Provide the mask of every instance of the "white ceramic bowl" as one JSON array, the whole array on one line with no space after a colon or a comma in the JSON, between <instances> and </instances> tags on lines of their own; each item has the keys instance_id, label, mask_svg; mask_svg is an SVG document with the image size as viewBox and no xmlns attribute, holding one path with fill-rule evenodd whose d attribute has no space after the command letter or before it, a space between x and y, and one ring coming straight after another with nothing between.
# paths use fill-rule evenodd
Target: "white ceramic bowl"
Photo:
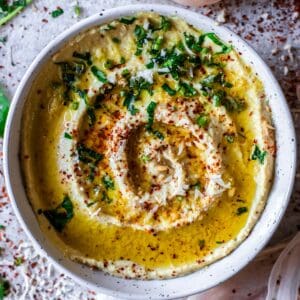
<instances>
[{"instance_id":1,"label":"white ceramic bowl","mask_svg":"<svg viewBox=\"0 0 300 300\"><path fill-rule=\"evenodd\" d=\"M4 140L4 166L7 188L10 197L16 214L20 222L37 249L51 261L59 270L73 278L80 283L99 292L122 298L139 299L164 299L177 298L201 292L214 286L232 276L252 260L272 236L284 213L290 198L294 179L296 163L296 147L295 134L292 119L284 96L278 84L268 67L249 45L233 33L224 27L216 25L214 21L197 13L177 7L160 5L147 5L143 4L116 8L105 11L83 20L61 34L48 45L36 58L27 71L16 92L9 113ZM26 196L20 169L19 150L22 112L27 93L34 79L44 62L68 40L87 28L118 18L147 10L151 10L166 15L176 15L184 19L189 23L206 31L213 31L226 42L231 42L242 55L247 64L253 67L264 84L266 94L273 112L273 119L276 130L277 151L274 182L265 208L262 215L249 236L236 250L224 258L194 273L174 279L145 281L120 279L89 268L69 260L62 254L40 229L37 220Z\"/></svg>"}]
</instances>

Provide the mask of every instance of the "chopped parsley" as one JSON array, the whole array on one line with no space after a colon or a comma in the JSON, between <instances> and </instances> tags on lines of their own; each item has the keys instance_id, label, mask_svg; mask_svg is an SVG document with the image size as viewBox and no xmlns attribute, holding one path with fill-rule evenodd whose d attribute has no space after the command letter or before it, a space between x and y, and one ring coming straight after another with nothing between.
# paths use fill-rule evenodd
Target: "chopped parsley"
<instances>
[{"instance_id":1,"label":"chopped parsley","mask_svg":"<svg viewBox=\"0 0 300 300\"><path fill-rule=\"evenodd\" d=\"M113 179L108 175L106 175L102 177L102 182L104 185L106 189L111 189L113 190L115 188Z\"/></svg>"},{"instance_id":2,"label":"chopped parsley","mask_svg":"<svg viewBox=\"0 0 300 300\"><path fill-rule=\"evenodd\" d=\"M162 86L162 89L167 92L170 96L172 96L176 95L176 90L173 89L169 87L170 86L166 83L165 82Z\"/></svg>"},{"instance_id":3,"label":"chopped parsley","mask_svg":"<svg viewBox=\"0 0 300 300\"><path fill-rule=\"evenodd\" d=\"M68 139L72 139L72 135L67 132L64 133L64 138Z\"/></svg>"},{"instance_id":4,"label":"chopped parsley","mask_svg":"<svg viewBox=\"0 0 300 300\"><path fill-rule=\"evenodd\" d=\"M92 65L91 55L90 52L86 52L82 53L75 51L73 53L73 57L78 58L87 62L88 65Z\"/></svg>"},{"instance_id":5,"label":"chopped parsley","mask_svg":"<svg viewBox=\"0 0 300 300\"><path fill-rule=\"evenodd\" d=\"M255 145L254 150L251 157L252 160L257 160L262 164L264 163L265 157L267 154L267 152L265 151L260 150L259 146L257 145Z\"/></svg>"},{"instance_id":6,"label":"chopped parsley","mask_svg":"<svg viewBox=\"0 0 300 300\"><path fill-rule=\"evenodd\" d=\"M130 92L125 94L125 98L123 104L123 106L125 106L131 114L131 115L135 115L139 110L134 106L134 102L136 101L136 97L133 93L132 91Z\"/></svg>"},{"instance_id":7,"label":"chopped parsley","mask_svg":"<svg viewBox=\"0 0 300 300\"><path fill-rule=\"evenodd\" d=\"M7 36L2 36L4 37L0 37L0 42L4 44L7 42Z\"/></svg>"},{"instance_id":8,"label":"chopped parsley","mask_svg":"<svg viewBox=\"0 0 300 300\"><path fill-rule=\"evenodd\" d=\"M24 259L21 257L16 257L14 260L14 265L16 266L20 266L22 263L23 265Z\"/></svg>"},{"instance_id":9,"label":"chopped parsley","mask_svg":"<svg viewBox=\"0 0 300 300\"><path fill-rule=\"evenodd\" d=\"M136 38L137 44L137 49L135 55L138 56L142 54L143 46L144 42L145 43L147 36L147 32L142 26L138 25L136 25L134 32Z\"/></svg>"},{"instance_id":10,"label":"chopped parsley","mask_svg":"<svg viewBox=\"0 0 300 300\"><path fill-rule=\"evenodd\" d=\"M80 16L81 12L81 7L79 5L75 5L74 8L74 12L76 16Z\"/></svg>"},{"instance_id":11,"label":"chopped parsley","mask_svg":"<svg viewBox=\"0 0 300 300\"><path fill-rule=\"evenodd\" d=\"M146 64L146 68L149 69L153 69L154 67L154 63L155 62L151 61L150 62Z\"/></svg>"},{"instance_id":12,"label":"chopped parsley","mask_svg":"<svg viewBox=\"0 0 300 300\"><path fill-rule=\"evenodd\" d=\"M151 101L149 105L148 104L146 111L147 109L148 117L148 124L146 126L147 130L150 130L152 128L154 120L154 115L155 109L157 105L157 103L152 101Z\"/></svg>"},{"instance_id":13,"label":"chopped parsley","mask_svg":"<svg viewBox=\"0 0 300 300\"><path fill-rule=\"evenodd\" d=\"M119 38L115 37L113 37L112 40L114 43L119 44L121 42Z\"/></svg>"},{"instance_id":14,"label":"chopped parsley","mask_svg":"<svg viewBox=\"0 0 300 300\"><path fill-rule=\"evenodd\" d=\"M109 82L107 80L106 74L95 66L94 64L91 68L91 71L94 76L100 81L104 83L105 83Z\"/></svg>"},{"instance_id":15,"label":"chopped parsley","mask_svg":"<svg viewBox=\"0 0 300 300\"><path fill-rule=\"evenodd\" d=\"M221 47L222 50L215 54L224 54L228 53L232 50L232 46L229 46L225 44L217 37L215 33L206 33L200 37L200 41L204 41L205 37L207 37L217 45Z\"/></svg>"},{"instance_id":16,"label":"chopped parsley","mask_svg":"<svg viewBox=\"0 0 300 300\"><path fill-rule=\"evenodd\" d=\"M243 214L247 212L248 212L248 208L246 207L239 207L236 212L236 216L237 214L238 216Z\"/></svg>"},{"instance_id":17,"label":"chopped parsley","mask_svg":"<svg viewBox=\"0 0 300 300\"><path fill-rule=\"evenodd\" d=\"M164 136L160 131L156 130L154 130L152 129L151 131L153 135L161 140L164 140Z\"/></svg>"},{"instance_id":18,"label":"chopped parsley","mask_svg":"<svg viewBox=\"0 0 300 300\"><path fill-rule=\"evenodd\" d=\"M151 49L151 53L154 54L158 53L160 51L163 41L163 36L159 36L153 40L152 48Z\"/></svg>"},{"instance_id":19,"label":"chopped parsley","mask_svg":"<svg viewBox=\"0 0 300 300\"><path fill-rule=\"evenodd\" d=\"M0 136L3 137L4 133L5 126L8 113L9 109L10 102L9 101L0 87Z\"/></svg>"},{"instance_id":20,"label":"chopped parsley","mask_svg":"<svg viewBox=\"0 0 300 300\"><path fill-rule=\"evenodd\" d=\"M75 101L73 101L71 105L71 107L73 110L77 110L79 106L79 102Z\"/></svg>"},{"instance_id":21,"label":"chopped parsley","mask_svg":"<svg viewBox=\"0 0 300 300\"><path fill-rule=\"evenodd\" d=\"M146 130L151 133L156 137L162 140L164 139L164 136L160 131L153 129L154 117L155 107L156 109L157 103L152 101L151 101L147 107L148 118L148 122L146 125Z\"/></svg>"},{"instance_id":22,"label":"chopped parsley","mask_svg":"<svg viewBox=\"0 0 300 300\"><path fill-rule=\"evenodd\" d=\"M101 160L103 159L103 154L98 153L82 144L78 144L77 146L78 160L84 163L91 163L96 164Z\"/></svg>"},{"instance_id":23,"label":"chopped parsley","mask_svg":"<svg viewBox=\"0 0 300 300\"><path fill-rule=\"evenodd\" d=\"M71 62L61 62L55 63L60 66L62 82L63 82L64 88L63 96L65 105L71 101L72 100L70 94L71 90L77 91L75 90L77 89L73 87L74 82L84 74L86 70L86 66L84 62L75 61Z\"/></svg>"},{"instance_id":24,"label":"chopped parsley","mask_svg":"<svg viewBox=\"0 0 300 300\"><path fill-rule=\"evenodd\" d=\"M72 90L78 94L80 98L84 100L85 104L88 105L88 102L87 95L86 91L79 89L75 87L72 87Z\"/></svg>"},{"instance_id":25,"label":"chopped parsley","mask_svg":"<svg viewBox=\"0 0 300 300\"><path fill-rule=\"evenodd\" d=\"M229 143L232 144L230 143L234 143L235 137L234 135L230 134L226 134L225 136L225 140Z\"/></svg>"},{"instance_id":26,"label":"chopped parsley","mask_svg":"<svg viewBox=\"0 0 300 300\"><path fill-rule=\"evenodd\" d=\"M8 4L8 1L4 0L1 0L0 3L0 26L6 23L12 19L15 16L23 9L33 1L31 0L19 0L11 1L11 4Z\"/></svg>"},{"instance_id":27,"label":"chopped parsley","mask_svg":"<svg viewBox=\"0 0 300 300\"><path fill-rule=\"evenodd\" d=\"M196 121L199 126L200 127L204 128L207 127L207 126L209 122L209 118L208 116L204 114L200 114L197 118Z\"/></svg>"},{"instance_id":28,"label":"chopped parsley","mask_svg":"<svg viewBox=\"0 0 300 300\"><path fill-rule=\"evenodd\" d=\"M160 29L164 31L166 31L170 29L171 27L171 23L170 19L166 18L168 17L162 16L161 17L161 22L159 30Z\"/></svg>"},{"instance_id":29,"label":"chopped parsley","mask_svg":"<svg viewBox=\"0 0 300 300\"><path fill-rule=\"evenodd\" d=\"M149 94L152 95L152 84L143 78L141 77L138 78L133 80L132 78L129 83L129 87L134 91L134 93L137 97L141 94L142 90L144 90L148 91Z\"/></svg>"},{"instance_id":30,"label":"chopped parsley","mask_svg":"<svg viewBox=\"0 0 300 300\"><path fill-rule=\"evenodd\" d=\"M63 202L54 209L47 210L43 211L44 216L45 216L54 228L59 232L61 232L64 228L67 223L72 219L74 215L72 202L68 195L65 195Z\"/></svg>"},{"instance_id":31,"label":"chopped parsley","mask_svg":"<svg viewBox=\"0 0 300 300\"><path fill-rule=\"evenodd\" d=\"M133 24L136 19L136 17L127 18L123 17L119 20L119 21L124 24L128 25Z\"/></svg>"},{"instance_id":32,"label":"chopped parsley","mask_svg":"<svg viewBox=\"0 0 300 300\"><path fill-rule=\"evenodd\" d=\"M112 60L108 59L104 64L104 66L106 69L110 69L114 67L114 62Z\"/></svg>"},{"instance_id":33,"label":"chopped parsley","mask_svg":"<svg viewBox=\"0 0 300 300\"><path fill-rule=\"evenodd\" d=\"M197 93L196 89L191 85L185 82L180 82L179 86L179 90L182 95L186 97L192 97L196 95Z\"/></svg>"},{"instance_id":34,"label":"chopped parsley","mask_svg":"<svg viewBox=\"0 0 300 300\"><path fill-rule=\"evenodd\" d=\"M120 60L120 64L125 64L126 63L126 59L122 56Z\"/></svg>"},{"instance_id":35,"label":"chopped parsley","mask_svg":"<svg viewBox=\"0 0 300 300\"><path fill-rule=\"evenodd\" d=\"M108 31L116 29L116 27L111 24L107 24L105 28L102 28L106 31Z\"/></svg>"},{"instance_id":36,"label":"chopped parsley","mask_svg":"<svg viewBox=\"0 0 300 300\"><path fill-rule=\"evenodd\" d=\"M186 44L188 48L194 51L199 52L203 49L202 48L199 44L195 37L194 36L190 34L184 33L184 39Z\"/></svg>"},{"instance_id":37,"label":"chopped parsley","mask_svg":"<svg viewBox=\"0 0 300 300\"><path fill-rule=\"evenodd\" d=\"M145 163L151 160L150 156L148 155L142 155L141 158L141 160Z\"/></svg>"},{"instance_id":38,"label":"chopped parsley","mask_svg":"<svg viewBox=\"0 0 300 300\"><path fill-rule=\"evenodd\" d=\"M51 14L52 17L55 18L59 17L60 16L64 13L64 11L61 7L57 7L57 9L52 11Z\"/></svg>"},{"instance_id":39,"label":"chopped parsley","mask_svg":"<svg viewBox=\"0 0 300 300\"><path fill-rule=\"evenodd\" d=\"M7 296L9 293L10 285L8 281L4 278L0 277L0 300L3 300L5 296Z\"/></svg>"},{"instance_id":40,"label":"chopped parsley","mask_svg":"<svg viewBox=\"0 0 300 300\"><path fill-rule=\"evenodd\" d=\"M95 110L93 107L89 106L88 108L87 106L88 123L90 127L94 125L96 121Z\"/></svg>"},{"instance_id":41,"label":"chopped parsley","mask_svg":"<svg viewBox=\"0 0 300 300\"><path fill-rule=\"evenodd\" d=\"M0 225L0 230L6 229L5 228L5 226L1 224Z\"/></svg>"}]
</instances>

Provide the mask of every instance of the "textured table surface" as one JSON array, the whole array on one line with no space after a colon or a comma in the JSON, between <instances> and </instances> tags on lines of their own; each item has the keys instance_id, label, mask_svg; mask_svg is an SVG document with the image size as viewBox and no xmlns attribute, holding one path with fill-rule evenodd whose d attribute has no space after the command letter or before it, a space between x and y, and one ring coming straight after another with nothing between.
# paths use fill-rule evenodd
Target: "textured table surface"
<instances>
[{"instance_id":1,"label":"textured table surface","mask_svg":"<svg viewBox=\"0 0 300 300\"><path fill-rule=\"evenodd\" d=\"M252 45L274 72L283 89L294 117L298 140L300 140L300 70L299 65L300 41L299 0L259 0L255 1L245 0L240 1L229 0L196 10L208 16L237 33ZM78 0L82 10L80 17L76 17L74 13L75 1L63 0L33 0L33 4L25 9L22 13L6 25L0 28L0 37L7 37L7 41L0 44L0 83L8 96L12 97L24 73L38 53L57 35L80 20L104 9L128 4L147 3L174 4L170 1L152 1L92 0L88 1ZM0 226L0 250L0 276L6 278L11 284L10 294L7 299L109 299L74 283L71 279L56 271L48 261L35 252L30 242L17 221L6 193L4 181L2 174L2 158L0 164ZM300 168L298 164L295 188L288 209L280 226L270 242L274 243L300 230ZM49 13L58 6L64 9L64 14L54 20Z\"/></svg>"}]
</instances>

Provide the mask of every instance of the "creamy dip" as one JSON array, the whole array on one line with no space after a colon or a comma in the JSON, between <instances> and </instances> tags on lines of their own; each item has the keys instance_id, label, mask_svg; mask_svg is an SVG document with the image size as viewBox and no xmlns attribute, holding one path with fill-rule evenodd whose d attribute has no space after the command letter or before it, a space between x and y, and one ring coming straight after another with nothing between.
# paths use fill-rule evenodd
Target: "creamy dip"
<instances>
[{"instance_id":1,"label":"creamy dip","mask_svg":"<svg viewBox=\"0 0 300 300\"><path fill-rule=\"evenodd\" d=\"M264 207L272 179L275 150L274 133L262 83L238 53L213 33L202 32L178 18L161 16L154 13L141 13L134 16L119 19L84 32L65 44L43 67L32 86L24 109L21 151L24 178L29 198L46 235L55 241L68 257L118 276L148 279L173 277L193 271L222 258L233 250L247 237Z\"/></svg>"}]
</instances>

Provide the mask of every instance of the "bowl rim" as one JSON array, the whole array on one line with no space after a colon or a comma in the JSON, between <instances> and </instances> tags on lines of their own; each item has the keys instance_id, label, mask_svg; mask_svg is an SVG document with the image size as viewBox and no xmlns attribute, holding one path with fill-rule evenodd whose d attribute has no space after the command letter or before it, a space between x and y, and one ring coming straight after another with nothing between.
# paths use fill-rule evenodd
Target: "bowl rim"
<instances>
[{"instance_id":1,"label":"bowl rim","mask_svg":"<svg viewBox=\"0 0 300 300\"><path fill-rule=\"evenodd\" d=\"M153 299L179 298L202 292L226 280L231 277L247 265L267 243L277 228L283 216L289 202L293 187L296 170L296 163L297 157L295 129L293 125L293 120L286 101L280 86L270 69L250 45L237 35L225 27L216 25L214 21L207 17L199 13L180 7L171 5L151 4L134 4L108 9L80 21L61 33L53 40L38 54L25 73L16 91L11 104L6 124L3 146L3 161L4 173L7 191L15 213L22 227L38 252L49 259L49 260L60 272L65 273L79 283L97 291L108 295L131 299L146 299L152 296L146 294L144 295L131 293L112 289L96 285L87 279L74 273L71 269L54 257L52 257L34 235L25 220L26 218L21 211L15 196L15 189L12 184L12 176L14 173L11 163L16 158L12 158L10 154L12 148L11 139L15 123L21 120L23 106L25 101L22 95L29 92L25 90L35 77L35 72L51 54L55 53L65 42L71 39L79 33L98 24L101 24L114 19L136 13L140 11L152 11L166 15L173 15L175 14L184 19L189 23L192 19L197 17L212 27L218 26L218 30L240 42L247 52L250 53L261 66L277 94L280 101L281 108L289 124L287 128L287 134L293 141L290 145L290 150L292 154L291 161L290 171L287 176L288 184L284 186L285 193L281 200L281 210L277 214L276 220L271 224L264 239L258 246L248 253L247 259L236 264L234 270L228 270L219 276L219 279L212 283L206 285L205 289L201 289L201 286L191 289L178 292L172 295L155 295ZM233 252L220 260L211 264L213 265L235 254L240 247L239 245ZM241 244L245 244L251 235L251 233ZM188 275L177 278L185 280ZM27 200L30 204L29 200L26 194L24 196ZM20 163L17 164L19 168L18 172L20 172ZM21 102L22 108L17 107ZM264 209L260 218L265 214ZM175 279L166 279L167 280L175 281ZM277 174L274 174L274 182ZM274 189L272 185L270 192ZM257 227L258 220L254 227Z\"/></svg>"}]
</instances>

